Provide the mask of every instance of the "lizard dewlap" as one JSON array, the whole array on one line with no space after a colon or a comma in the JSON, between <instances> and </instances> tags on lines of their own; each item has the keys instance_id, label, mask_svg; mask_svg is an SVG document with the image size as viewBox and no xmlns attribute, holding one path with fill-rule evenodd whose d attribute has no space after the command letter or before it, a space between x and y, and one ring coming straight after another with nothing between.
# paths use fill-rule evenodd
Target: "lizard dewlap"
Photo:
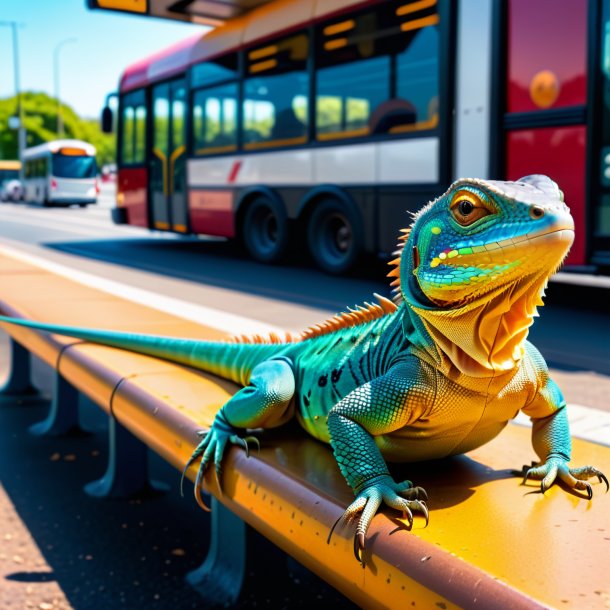
<instances>
[{"instance_id":1,"label":"lizard dewlap","mask_svg":"<svg viewBox=\"0 0 610 610\"><path fill-rule=\"evenodd\" d=\"M412 511L420 511L427 519L426 492L409 481L395 482L390 475L385 460L413 462L464 453L494 438L520 410L533 418L533 446L541 464L526 471L525 476L541 480L542 492L559 478L569 488L593 494L588 478L595 477L609 485L606 477L592 466L569 468L571 446L565 400L549 374L544 358L526 338L550 276L559 268L573 241L574 223L557 185L546 176L532 175L515 182L462 179L416 214L411 228L402 230L392 272L393 301L375 294L376 302L350 309L294 337L240 337L231 342L209 342L59 326L1 317L0 321L23 325L158 357L220 375L244 385L221 409L186 467L201 458L194 494L201 505L201 482L206 469L214 463L219 480L221 462L227 443L247 445L257 439L246 435L245 429L277 427L295 416L310 435L331 444L338 466L357 498L344 512L344 521L356 516L355 552L359 560L368 526L383 502L412 521Z\"/></svg>"}]
</instances>

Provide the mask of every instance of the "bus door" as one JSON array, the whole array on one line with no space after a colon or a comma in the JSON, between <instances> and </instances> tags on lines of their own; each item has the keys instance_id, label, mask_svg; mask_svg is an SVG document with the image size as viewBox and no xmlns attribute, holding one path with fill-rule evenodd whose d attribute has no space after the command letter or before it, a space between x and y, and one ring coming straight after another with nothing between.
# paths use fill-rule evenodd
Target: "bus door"
<instances>
[{"instance_id":1,"label":"bus door","mask_svg":"<svg viewBox=\"0 0 610 610\"><path fill-rule=\"evenodd\" d=\"M186 87L184 78L156 85L152 90L152 134L150 155L150 228L188 233L188 216L186 188Z\"/></svg>"},{"instance_id":2,"label":"bus door","mask_svg":"<svg viewBox=\"0 0 610 610\"><path fill-rule=\"evenodd\" d=\"M610 265L610 4L604 1L601 5L601 12L600 19L590 20L601 30L597 33L600 44L600 48L595 63L598 67L598 73L595 84L600 90L594 97L593 103L598 105L594 110L593 119L594 145L591 157L590 171L592 172L591 185L591 192L593 207L593 212L591 216L592 250L592 263L606 267ZM590 35L595 36L592 31Z\"/></svg>"}]
</instances>

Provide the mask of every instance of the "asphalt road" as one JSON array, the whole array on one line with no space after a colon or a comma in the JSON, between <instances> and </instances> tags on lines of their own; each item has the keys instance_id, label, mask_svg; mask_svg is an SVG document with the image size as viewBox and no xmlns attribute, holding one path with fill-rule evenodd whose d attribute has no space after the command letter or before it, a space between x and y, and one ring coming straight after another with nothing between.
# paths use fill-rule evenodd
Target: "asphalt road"
<instances>
[{"instance_id":1,"label":"asphalt road","mask_svg":"<svg viewBox=\"0 0 610 610\"><path fill-rule=\"evenodd\" d=\"M208 518L189 500L177 495L177 474L160 460L152 457L152 474L173 486L169 493L157 498L131 502L95 502L80 492L83 484L104 473L106 422L98 410L84 403L80 408L93 437L64 439L36 439L27 433L27 426L44 417L47 406L0 406L0 607L81 608L181 608L202 607L200 598L182 581L183 574L201 563L207 543ZM373 292L389 295L384 265L371 260L348 278L336 278L320 274L298 251L285 266L267 267L249 260L233 245L222 240L179 237L111 225L112 192L105 191L97 207L63 209L7 204L0 205L0 244L31 256L135 289L156 293L160 300L170 295L176 308L197 307L231 313L297 332L349 306L369 300ZM610 317L582 291L582 304L553 287L530 336L545 356L570 403L610 412ZM350 605L312 576L292 564L293 579L277 584L273 591L261 586L258 574L252 574L244 607L301 607L331 603L339 608ZM35 369L37 383L49 393L51 386L50 370L38 363ZM1 337L0 366L6 367L6 337Z\"/></svg>"}]
</instances>

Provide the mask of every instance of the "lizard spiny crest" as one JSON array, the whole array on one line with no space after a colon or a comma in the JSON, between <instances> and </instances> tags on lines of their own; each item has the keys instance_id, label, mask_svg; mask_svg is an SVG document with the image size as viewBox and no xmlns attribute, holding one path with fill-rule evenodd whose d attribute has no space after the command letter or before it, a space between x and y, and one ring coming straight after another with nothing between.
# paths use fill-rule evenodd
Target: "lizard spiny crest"
<instances>
[{"instance_id":1,"label":"lizard spiny crest","mask_svg":"<svg viewBox=\"0 0 610 610\"><path fill-rule=\"evenodd\" d=\"M358 305L354 308L348 307L348 311L339 313L325 321L311 327L296 336L286 333L284 338L272 332L268 337L257 335L250 336L244 335L233 337L228 341L233 343L250 344L294 343L329 334L345 328L352 327L374 320L395 312L397 308L396 304L390 300L378 294L373 293L379 304L365 302L364 306Z\"/></svg>"},{"instance_id":2,"label":"lizard spiny crest","mask_svg":"<svg viewBox=\"0 0 610 610\"><path fill-rule=\"evenodd\" d=\"M407 228L401 229L397 247L393 254L396 258L389 262L389 265L393 266L393 269L386 275L389 277L394 278L390 285L392 289L392 300L398 307L403 301L401 286L401 275L400 264L404 248L410 234L411 228Z\"/></svg>"}]
</instances>

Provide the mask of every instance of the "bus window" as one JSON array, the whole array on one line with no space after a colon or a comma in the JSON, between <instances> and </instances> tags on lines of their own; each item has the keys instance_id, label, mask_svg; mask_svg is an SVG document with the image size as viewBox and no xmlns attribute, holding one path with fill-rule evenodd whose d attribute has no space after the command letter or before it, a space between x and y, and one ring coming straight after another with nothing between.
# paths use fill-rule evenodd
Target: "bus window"
<instances>
[{"instance_id":1,"label":"bus window","mask_svg":"<svg viewBox=\"0 0 610 610\"><path fill-rule=\"evenodd\" d=\"M234 151L237 147L237 101L238 89L237 84L232 83L197 91L194 96L193 113L193 123L195 154L213 154Z\"/></svg>"},{"instance_id":2,"label":"bus window","mask_svg":"<svg viewBox=\"0 0 610 610\"><path fill-rule=\"evenodd\" d=\"M417 30L409 37L402 37L402 51L396 55L396 93L398 100L407 101L413 105L413 124L407 120L396 126L388 128L390 133L420 129L434 128L438 125L439 55L439 35L437 27L424 27Z\"/></svg>"},{"instance_id":3,"label":"bus window","mask_svg":"<svg viewBox=\"0 0 610 610\"><path fill-rule=\"evenodd\" d=\"M59 178L74 178L78 179L91 178L95 178L97 171L95 157L83 155L66 155L59 153L55 153L52 157L52 175ZM46 159L41 159L41 164L39 170L42 176L46 174Z\"/></svg>"},{"instance_id":4,"label":"bus window","mask_svg":"<svg viewBox=\"0 0 610 610\"><path fill-rule=\"evenodd\" d=\"M316 136L318 140L366 136L376 134L391 134L436 127L438 120L438 43L436 1L414 3L379 5L374 12L327 22L318 27L316 58Z\"/></svg>"},{"instance_id":5,"label":"bus window","mask_svg":"<svg viewBox=\"0 0 610 610\"><path fill-rule=\"evenodd\" d=\"M236 52L193 66L191 76L191 87L196 88L217 84L224 81L236 79L238 75L238 61Z\"/></svg>"},{"instance_id":6,"label":"bus window","mask_svg":"<svg viewBox=\"0 0 610 610\"><path fill-rule=\"evenodd\" d=\"M123 109L123 127L122 134L123 138L122 143L122 162L125 164L132 164L134 161L134 133L135 111L132 106L125 106Z\"/></svg>"},{"instance_id":7,"label":"bus window","mask_svg":"<svg viewBox=\"0 0 610 610\"><path fill-rule=\"evenodd\" d=\"M140 105L135 108L134 131L134 151L133 163L144 163L146 151L146 108L144 105Z\"/></svg>"},{"instance_id":8,"label":"bus window","mask_svg":"<svg viewBox=\"0 0 610 610\"><path fill-rule=\"evenodd\" d=\"M120 134L121 141L120 145L121 157L121 163L124 165L143 164L145 160L146 148L146 115L145 96L143 91L137 91L125 95L122 101L122 128Z\"/></svg>"},{"instance_id":9,"label":"bus window","mask_svg":"<svg viewBox=\"0 0 610 610\"><path fill-rule=\"evenodd\" d=\"M244 86L243 119L243 140L245 149L254 149L264 147L302 144L307 141L308 97L309 79L306 69L309 42L306 34L301 33L247 51L247 76Z\"/></svg>"}]
</instances>

